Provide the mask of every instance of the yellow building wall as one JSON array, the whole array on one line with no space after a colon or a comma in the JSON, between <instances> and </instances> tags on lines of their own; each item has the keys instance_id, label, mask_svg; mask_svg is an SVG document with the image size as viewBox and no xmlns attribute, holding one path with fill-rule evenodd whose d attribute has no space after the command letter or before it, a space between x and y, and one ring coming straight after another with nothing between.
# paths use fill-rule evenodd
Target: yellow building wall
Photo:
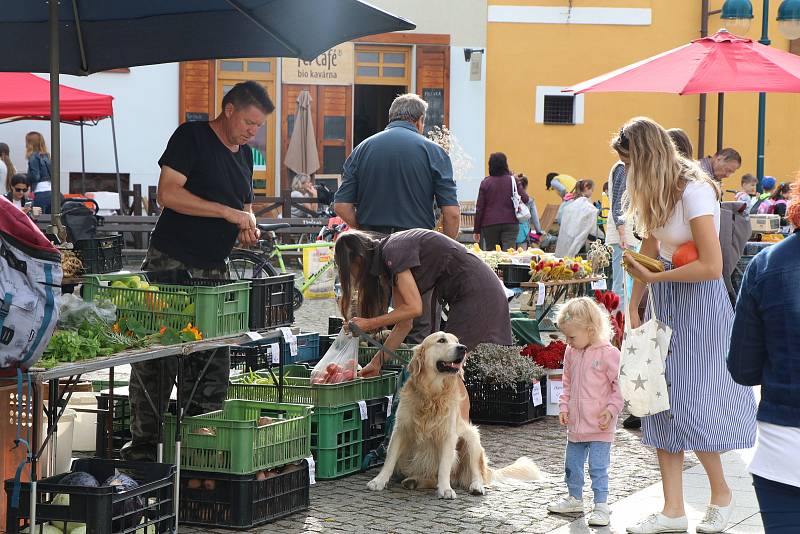
<instances>
[{"instance_id":1,"label":"yellow building wall","mask_svg":"<svg viewBox=\"0 0 800 534\"><path fill-rule=\"evenodd\" d=\"M536 86L568 86L687 43L700 36L700 1L686 0L498 0L489 0L490 5L652 8L652 24L648 26L630 26L506 23L487 23L486 155L498 151L506 152L512 171L525 173L530 179L529 191L536 199L540 212L546 204L560 202L555 192L544 190L545 175L552 171L595 180L595 197L599 198L601 189L616 158L608 146L610 138L626 120L639 115L649 116L668 128L679 127L688 133L697 151L699 95L686 96L634 93L590 93L585 96L584 124L574 125L547 125L534 123ZM800 167L800 149L795 132L800 124L800 94L772 94L767 97L765 173L781 180L791 180ZM758 94L729 94L725 96L724 145L736 148L742 154L743 164L739 172L725 181L725 189L738 189L741 173L756 172ZM716 146L716 95L708 95L705 152L713 153ZM775 19L779 2L775 1L770 16L770 36L774 47L787 51L790 43L780 35ZM755 19L746 37L758 40L761 28L761 2L754 2ZM713 33L722 26L719 15L711 16L708 33ZM723 1L711 0L711 9L719 9Z\"/></svg>"}]
</instances>

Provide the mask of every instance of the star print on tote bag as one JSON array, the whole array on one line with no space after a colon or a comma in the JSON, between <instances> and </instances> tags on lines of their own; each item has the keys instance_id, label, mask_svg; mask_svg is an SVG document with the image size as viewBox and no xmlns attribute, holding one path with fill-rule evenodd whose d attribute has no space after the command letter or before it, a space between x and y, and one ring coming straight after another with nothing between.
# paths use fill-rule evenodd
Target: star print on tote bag
<instances>
[{"instance_id":1,"label":"star print on tote bag","mask_svg":"<svg viewBox=\"0 0 800 534\"><path fill-rule=\"evenodd\" d=\"M665 364L669 348L672 332L671 328L657 319L654 308L652 292L648 286L648 304L651 319L634 330L630 328L630 321L626 321L625 332L621 350L621 361L619 381L625 407L632 415L640 417L652 415L670 409L665 372ZM629 311L630 304L626 299L626 310Z\"/></svg>"}]
</instances>

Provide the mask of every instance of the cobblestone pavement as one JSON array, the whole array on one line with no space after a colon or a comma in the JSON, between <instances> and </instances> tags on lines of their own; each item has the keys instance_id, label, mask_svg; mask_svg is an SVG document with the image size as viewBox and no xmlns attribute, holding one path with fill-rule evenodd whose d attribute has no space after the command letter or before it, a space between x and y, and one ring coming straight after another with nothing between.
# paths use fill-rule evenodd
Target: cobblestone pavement
<instances>
[{"instance_id":1,"label":"cobblestone pavement","mask_svg":"<svg viewBox=\"0 0 800 534\"><path fill-rule=\"evenodd\" d=\"M377 473L377 469L332 481L319 481L310 489L311 503L309 510L248 531L254 533L344 532L359 533L454 533L461 532L522 533L544 533L568 523L573 517L548 514L545 504L564 495L566 490L563 480L563 458L565 433L553 416L519 427L481 426L482 441L492 465L503 466L523 455L531 457L547 475L547 480L533 484L528 488L489 488L486 496L477 497L461 492L455 501L439 501L433 491L411 491L392 485L381 493L369 492L365 484ZM658 481L658 467L654 451L641 445L638 433L619 428L612 452L609 502L613 503ZM311 330L326 332L328 316L337 314L333 300L321 301L307 301L296 314L296 324ZM183 527L180 531L193 534L230 531ZM585 494L588 509L591 497L588 473ZM693 455L687 455L686 468L697 463Z\"/></svg>"}]
</instances>

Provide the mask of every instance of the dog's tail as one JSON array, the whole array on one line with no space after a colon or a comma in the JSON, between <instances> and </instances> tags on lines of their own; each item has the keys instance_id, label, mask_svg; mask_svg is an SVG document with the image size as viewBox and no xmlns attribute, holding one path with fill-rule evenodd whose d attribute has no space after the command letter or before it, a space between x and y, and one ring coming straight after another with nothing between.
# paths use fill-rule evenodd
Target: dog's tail
<instances>
[{"instance_id":1,"label":"dog's tail","mask_svg":"<svg viewBox=\"0 0 800 534\"><path fill-rule=\"evenodd\" d=\"M542 479L542 475L537 465L530 458L523 456L518 459L511 464L500 469L492 469L492 481L501 483L506 482L513 481L530 482Z\"/></svg>"}]
</instances>

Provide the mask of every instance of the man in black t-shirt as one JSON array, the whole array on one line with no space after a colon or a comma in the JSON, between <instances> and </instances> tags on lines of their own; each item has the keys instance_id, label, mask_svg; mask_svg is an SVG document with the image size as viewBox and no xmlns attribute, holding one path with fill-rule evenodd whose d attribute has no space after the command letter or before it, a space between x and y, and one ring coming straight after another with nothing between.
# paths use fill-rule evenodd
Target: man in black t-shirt
<instances>
[{"instance_id":1,"label":"man in black t-shirt","mask_svg":"<svg viewBox=\"0 0 800 534\"><path fill-rule=\"evenodd\" d=\"M225 278L227 274L227 259L237 240L244 245L256 244L259 234L251 207L253 196L252 184L253 156L248 142L253 139L274 108L264 88L255 82L244 82L234 86L222 99L222 112L211 122L186 122L176 129L158 163L161 168L157 199L163 209L151 237L150 245L141 269L149 271L185 269L195 278ZM155 460L159 418L147 398L148 394L160 412L166 407L178 365L173 358L162 363L164 371L161 375L161 363L157 360L133 364L129 390L132 413L131 430L133 440L122 449L123 457L128 460ZM229 355L227 348L199 353L185 361L186 399L199 379L200 383L186 412L190 415L219 410L227 394ZM205 374L199 377L210 358Z\"/></svg>"}]
</instances>

